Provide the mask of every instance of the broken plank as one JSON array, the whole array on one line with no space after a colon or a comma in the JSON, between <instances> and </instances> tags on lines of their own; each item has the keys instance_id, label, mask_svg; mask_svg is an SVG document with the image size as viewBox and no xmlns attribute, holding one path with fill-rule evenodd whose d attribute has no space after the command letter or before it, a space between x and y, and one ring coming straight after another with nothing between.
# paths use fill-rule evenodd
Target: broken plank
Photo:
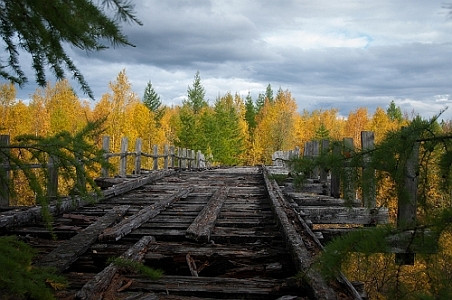
<instances>
[{"instance_id":1,"label":"broken plank","mask_svg":"<svg viewBox=\"0 0 452 300\"><path fill-rule=\"evenodd\" d=\"M119 268L112 263L102 271L96 275L93 279L86 283L76 295L76 299L101 299L101 296L110 284L113 277ZM130 248L123 254L119 257L126 259L138 262L142 261L145 254L150 243L156 240L151 236L144 236L134 245Z\"/></svg>"},{"instance_id":2,"label":"broken plank","mask_svg":"<svg viewBox=\"0 0 452 300\"><path fill-rule=\"evenodd\" d=\"M224 187L221 187L214 193L207 204L204 208L198 215L193 222L186 231L186 238L202 242L207 242L210 240L210 236L216 221L223 205L227 197L229 189Z\"/></svg>"},{"instance_id":3,"label":"broken plank","mask_svg":"<svg viewBox=\"0 0 452 300\"><path fill-rule=\"evenodd\" d=\"M53 267L57 269L57 271L62 272L71 266L71 264L76 261L78 257L84 253L97 239L100 232L115 222L119 218L120 218L126 213L130 206L123 206L115 207L108 212L102 217L92 224L70 239L62 242L59 246L44 257L39 263L39 265L44 266Z\"/></svg>"},{"instance_id":4,"label":"broken plank","mask_svg":"<svg viewBox=\"0 0 452 300\"><path fill-rule=\"evenodd\" d=\"M119 223L115 226L110 228L105 229L103 233L99 237L100 240L118 240L129 233L133 230L141 226L141 225L157 215L168 206L170 205L179 199L187 196L191 192L192 188L188 188L186 189L182 189L175 193L168 196L161 200L157 203L153 205L148 206L144 208L137 213Z\"/></svg>"}]
</instances>

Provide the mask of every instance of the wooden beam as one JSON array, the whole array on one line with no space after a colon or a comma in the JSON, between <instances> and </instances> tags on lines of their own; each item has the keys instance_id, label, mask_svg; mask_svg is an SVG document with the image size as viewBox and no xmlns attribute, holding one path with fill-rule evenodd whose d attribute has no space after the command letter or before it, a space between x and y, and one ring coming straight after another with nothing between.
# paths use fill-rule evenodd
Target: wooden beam
<instances>
[{"instance_id":1,"label":"wooden beam","mask_svg":"<svg viewBox=\"0 0 452 300\"><path fill-rule=\"evenodd\" d=\"M133 230L139 227L144 223L156 216L162 211L166 209L169 205L182 198L186 197L192 190L191 186L190 188L182 189L177 192L170 195L161 200L157 203L146 207L142 209L137 213L133 215L114 226L110 228L106 228L99 236L99 240L118 240L129 233Z\"/></svg>"},{"instance_id":2,"label":"wooden beam","mask_svg":"<svg viewBox=\"0 0 452 300\"><path fill-rule=\"evenodd\" d=\"M271 205L280 226L289 249L294 259L296 269L304 274L307 281L312 288L314 295L317 299L336 299L336 292L331 288L318 271L312 268L314 258L306 247L306 246L301 236L297 231L285 212L283 205L278 198L273 185L268 177L268 171L264 168L263 174L268 193L271 200Z\"/></svg>"},{"instance_id":3,"label":"wooden beam","mask_svg":"<svg viewBox=\"0 0 452 300\"><path fill-rule=\"evenodd\" d=\"M304 214L308 215L310 220L315 224L387 224L389 221L389 216L387 208L370 209L362 207L329 207L307 206L303 206L302 210Z\"/></svg>"},{"instance_id":4,"label":"wooden beam","mask_svg":"<svg viewBox=\"0 0 452 300\"><path fill-rule=\"evenodd\" d=\"M76 261L79 256L86 252L86 251L97 239L99 234L106 228L115 222L120 218L125 215L130 206L128 205L114 207L94 223L84 229L78 234L68 240L63 241L58 247L44 257L39 263L40 266L55 267L58 272L62 272L71 266L71 264Z\"/></svg>"},{"instance_id":5,"label":"wooden beam","mask_svg":"<svg viewBox=\"0 0 452 300\"><path fill-rule=\"evenodd\" d=\"M76 297L78 299L102 299L102 294L109 286L113 277L116 273L119 268L112 263L99 273L91 280L84 285L81 290L77 292ZM144 256L147 251L148 245L156 239L151 236L143 236L140 240L123 254L119 257L139 262L142 261Z\"/></svg>"},{"instance_id":6,"label":"wooden beam","mask_svg":"<svg viewBox=\"0 0 452 300\"><path fill-rule=\"evenodd\" d=\"M210 236L219 214L229 192L229 188L221 187L212 195L209 201L202 211L201 211L193 222L186 231L186 238L201 242L206 242L210 241Z\"/></svg>"}]
</instances>

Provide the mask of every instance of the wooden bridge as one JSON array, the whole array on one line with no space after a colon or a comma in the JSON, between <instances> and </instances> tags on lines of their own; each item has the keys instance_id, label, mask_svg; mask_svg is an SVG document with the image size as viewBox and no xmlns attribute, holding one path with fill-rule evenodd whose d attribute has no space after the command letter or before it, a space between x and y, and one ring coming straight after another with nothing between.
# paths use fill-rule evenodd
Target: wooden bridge
<instances>
[{"instance_id":1,"label":"wooden bridge","mask_svg":"<svg viewBox=\"0 0 452 300\"><path fill-rule=\"evenodd\" d=\"M109 187L104 189L102 200L94 204L77 199L68 199L50 209L56 216L53 226L57 239L53 239L40 218L40 208L10 208L0 212L0 235L16 235L39 251L35 265L54 267L69 280L68 288L57 293L58 299L362 299L363 295L343 275L331 282L325 281L312 265L316 256L322 249L321 241L338 232L315 224L336 223L373 224L387 221L387 211L369 211L363 208L345 208L343 200L317 194L318 184L307 185L309 191L296 192L288 181L278 184L273 178L272 173L280 173L281 169L273 167L239 167L191 170L181 168L149 171L149 173L102 181ZM147 266L162 270L164 275L159 280L152 280L131 270L124 269L108 262L111 257L121 257L141 262Z\"/></svg>"}]
</instances>

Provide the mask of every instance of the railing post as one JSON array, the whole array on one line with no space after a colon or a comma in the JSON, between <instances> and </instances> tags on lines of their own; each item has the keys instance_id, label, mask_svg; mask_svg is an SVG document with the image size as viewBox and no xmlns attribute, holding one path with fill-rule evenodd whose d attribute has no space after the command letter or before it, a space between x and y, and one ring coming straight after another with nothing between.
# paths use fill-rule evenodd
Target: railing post
<instances>
[{"instance_id":1,"label":"railing post","mask_svg":"<svg viewBox=\"0 0 452 300\"><path fill-rule=\"evenodd\" d=\"M416 224L417 196L417 186L418 182L417 175L419 164L419 152L420 144L416 142L411 150L408 157L407 156L404 172L404 185L403 190L399 191L398 200L397 222L397 226L399 229L410 228L414 227ZM413 265L414 263L415 253L396 253L395 259L398 264L409 265Z\"/></svg>"},{"instance_id":2,"label":"railing post","mask_svg":"<svg viewBox=\"0 0 452 300\"><path fill-rule=\"evenodd\" d=\"M351 162L354 149L353 138L344 138L343 140L344 146L343 153L345 160L344 167L344 171L342 183L343 189L343 196L346 201L355 201L356 197L355 184L355 176L353 176L353 167L351 166Z\"/></svg>"},{"instance_id":3,"label":"railing post","mask_svg":"<svg viewBox=\"0 0 452 300\"><path fill-rule=\"evenodd\" d=\"M105 157L107 164L109 159L108 155L110 152L110 136L103 136L102 141L102 149L104 152ZM104 167L102 167L101 172L101 176L103 177L107 177L109 176L109 172L108 168Z\"/></svg>"},{"instance_id":4,"label":"railing post","mask_svg":"<svg viewBox=\"0 0 452 300\"><path fill-rule=\"evenodd\" d=\"M201 165L201 152L199 149L196 153L196 168L199 169L200 169Z\"/></svg>"},{"instance_id":5,"label":"railing post","mask_svg":"<svg viewBox=\"0 0 452 300\"><path fill-rule=\"evenodd\" d=\"M328 171L325 166L319 166L321 167L320 172L320 182L322 183L327 183ZM323 156L328 150L329 146L329 140L324 139L324 140L321 141L321 147L320 151Z\"/></svg>"},{"instance_id":6,"label":"railing post","mask_svg":"<svg viewBox=\"0 0 452 300\"><path fill-rule=\"evenodd\" d=\"M186 148L182 148L182 152L180 156L181 165L181 169L186 169L186 162L187 164L186 158L187 150Z\"/></svg>"},{"instance_id":7,"label":"railing post","mask_svg":"<svg viewBox=\"0 0 452 300\"><path fill-rule=\"evenodd\" d=\"M153 148L153 170L158 170L158 145L154 145Z\"/></svg>"},{"instance_id":8,"label":"railing post","mask_svg":"<svg viewBox=\"0 0 452 300\"><path fill-rule=\"evenodd\" d=\"M370 167L370 156L369 151L371 151L375 148L374 141L374 132L370 131L361 131L361 148L363 152L363 159L362 176L363 180L362 185L362 191L363 203L364 207L371 208L376 208L376 188L375 169Z\"/></svg>"},{"instance_id":9,"label":"railing post","mask_svg":"<svg viewBox=\"0 0 452 300\"><path fill-rule=\"evenodd\" d=\"M164 145L164 168L165 170L168 169L168 145Z\"/></svg>"},{"instance_id":10,"label":"railing post","mask_svg":"<svg viewBox=\"0 0 452 300\"><path fill-rule=\"evenodd\" d=\"M58 192L58 161L57 157L49 156L48 167L47 166L48 172L47 193L48 198L53 198L57 196Z\"/></svg>"},{"instance_id":11,"label":"railing post","mask_svg":"<svg viewBox=\"0 0 452 300\"><path fill-rule=\"evenodd\" d=\"M10 192L9 188L10 173L9 168L8 155L6 154L10 152L10 150L6 148L2 150L3 153L0 152L0 164L2 164L0 167L0 207L4 206L6 207L10 205L9 200L9 196ZM8 146L10 143L10 135L0 135L0 146Z\"/></svg>"},{"instance_id":12,"label":"railing post","mask_svg":"<svg viewBox=\"0 0 452 300\"><path fill-rule=\"evenodd\" d=\"M136 140L135 147L135 154L136 152L135 161L135 174L139 175L140 173L141 175L141 162L142 144L142 140L141 138L137 138Z\"/></svg>"},{"instance_id":13,"label":"railing post","mask_svg":"<svg viewBox=\"0 0 452 300\"><path fill-rule=\"evenodd\" d=\"M331 189L330 193L332 197L336 198L340 198L340 170L337 166L333 166L332 170L331 171L331 180L330 189ZM334 144L332 151L333 151L333 157L337 158L338 160L341 155L341 150L339 145L338 144Z\"/></svg>"},{"instance_id":14,"label":"railing post","mask_svg":"<svg viewBox=\"0 0 452 300\"><path fill-rule=\"evenodd\" d=\"M121 140L120 157L119 171L119 175L120 177L124 177L126 176L127 160L128 139L127 137L123 137Z\"/></svg>"},{"instance_id":15,"label":"railing post","mask_svg":"<svg viewBox=\"0 0 452 300\"><path fill-rule=\"evenodd\" d=\"M175 147L173 146L170 147L171 164L171 168L173 168L174 170L176 163L175 165L176 160L175 153Z\"/></svg>"}]
</instances>

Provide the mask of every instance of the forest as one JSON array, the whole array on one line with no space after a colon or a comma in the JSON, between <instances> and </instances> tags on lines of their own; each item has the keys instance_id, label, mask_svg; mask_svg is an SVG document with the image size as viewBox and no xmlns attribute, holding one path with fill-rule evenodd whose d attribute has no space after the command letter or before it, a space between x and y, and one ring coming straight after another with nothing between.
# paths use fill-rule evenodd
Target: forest
<instances>
[{"instance_id":1,"label":"forest","mask_svg":"<svg viewBox=\"0 0 452 300\"><path fill-rule=\"evenodd\" d=\"M436 251L418 255L414 266L404 266L394 263L394 253L373 253L374 237L366 238L367 242L357 252L355 247L363 241L362 236L342 240L332 246L343 257L333 262L326 259L336 259L327 256L323 258L328 265L338 264L350 279L364 282L370 299L445 299L452 295L452 252L450 218L449 213L452 201L452 191L450 187L450 159L441 165L442 157L449 152L452 121L422 120L414 114L408 115L392 102L385 108L377 108L372 114L364 107L357 108L346 117L340 116L337 109L330 109L299 112L295 101L289 90L273 90L270 84L254 100L249 93L245 98L238 94L226 93L211 102L205 98L205 92L199 72L195 74L193 82L187 89L187 96L181 105L165 106L150 82L141 96L134 92L124 69L108 86L109 91L98 101L82 100L75 94L68 81L64 79L36 90L29 102L16 98L16 87L12 84L1 84L0 89L0 135L9 135L12 143L30 143L55 137L74 136L88 134L93 146L100 149L102 136L107 135L111 138L111 152L119 152L121 137L129 137L130 152L136 139L141 138L143 142L143 152L151 153L154 145L158 145L162 150L164 145L200 150L210 158L213 165L224 166L271 164L271 154L278 150L303 149L305 142L315 140L341 141L344 137L353 137L356 149L360 147L360 131L374 131L376 144L391 147L405 147L397 133L404 128L412 128L419 122L423 124L422 130L429 133L420 155L421 173L420 187L419 226L427 226L434 215L443 217ZM378 187L377 206L390 207L391 223L395 223L397 212L397 182L387 170L378 171ZM12 205L34 205L37 194L24 187L31 181L18 171L13 171L13 178L16 197L12 199ZM73 179L68 175L60 193L69 193ZM34 156L18 148L15 153L19 159L30 159ZM448 136L448 142L432 143L436 136ZM383 153L384 161L392 155L397 158L399 151ZM143 162L144 167L152 168L152 162ZM95 177L95 168L91 168L88 175ZM389 139L395 135L400 140Z\"/></svg>"}]
</instances>

